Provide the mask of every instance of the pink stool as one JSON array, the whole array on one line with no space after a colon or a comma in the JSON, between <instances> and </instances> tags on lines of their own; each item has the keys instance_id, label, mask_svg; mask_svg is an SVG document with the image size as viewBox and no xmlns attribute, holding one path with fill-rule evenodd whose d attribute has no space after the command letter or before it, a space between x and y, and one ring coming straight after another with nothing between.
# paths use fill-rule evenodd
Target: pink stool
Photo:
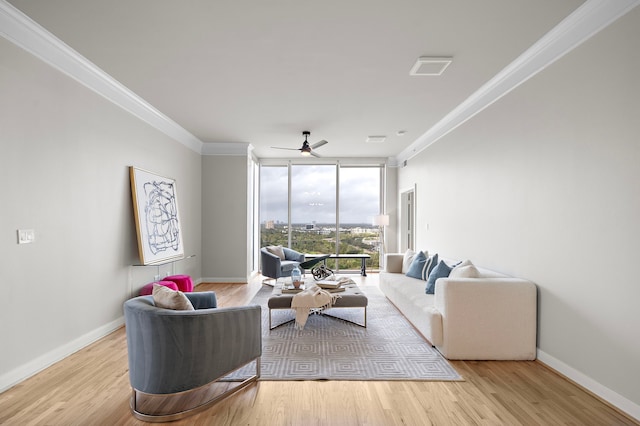
<instances>
[{"instance_id":1,"label":"pink stool","mask_svg":"<svg viewBox=\"0 0 640 426\"><path fill-rule=\"evenodd\" d=\"M170 276L163 277L163 281L171 281L177 284L179 290L183 292L192 292L194 287L192 279L189 275L174 275Z\"/></svg>"},{"instance_id":2,"label":"pink stool","mask_svg":"<svg viewBox=\"0 0 640 426\"><path fill-rule=\"evenodd\" d=\"M178 287L176 283L172 281L168 281L164 280L163 281L151 282L142 287L139 294L141 296L147 295L151 295L153 290L153 285L156 284L164 286L176 291L178 290Z\"/></svg>"}]
</instances>

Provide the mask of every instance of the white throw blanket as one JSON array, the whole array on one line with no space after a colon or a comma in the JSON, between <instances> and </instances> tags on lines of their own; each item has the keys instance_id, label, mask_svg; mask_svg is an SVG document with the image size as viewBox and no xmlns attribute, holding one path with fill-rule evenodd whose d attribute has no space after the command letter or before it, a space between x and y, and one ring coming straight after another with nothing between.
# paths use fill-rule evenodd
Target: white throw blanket
<instances>
[{"instance_id":1,"label":"white throw blanket","mask_svg":"<svg viewBox=\"0 0 640 426\"><path fill-rule=\"evenodd\" d=\"M295 323L297 329L303 329L305 325L309 315L312 310L315 312L330 308L339 296L338 294L334 294L322 289L313 283L310 287L294 295L291 302L291 308L295 311L296 319Z\"/></svg>"}]
</instances>

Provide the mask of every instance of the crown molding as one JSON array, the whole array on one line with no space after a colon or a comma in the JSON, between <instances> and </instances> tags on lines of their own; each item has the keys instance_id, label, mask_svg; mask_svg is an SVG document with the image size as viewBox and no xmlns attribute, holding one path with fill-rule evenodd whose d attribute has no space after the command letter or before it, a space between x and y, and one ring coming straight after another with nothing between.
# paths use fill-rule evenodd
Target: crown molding
<instances>
[{"instance_id":1,"label":"crown molding","mask_svg":"<svg viewBox=\"0 0 640 426\"><path fill-rule=\"evenodd\" d=\"M389 166L388 162L388 158L378 157L344 157L340 158L332 157L309 157L297 156L299 157L287 158L259 158L258 162L262 165L269 166L301 165L335 165L339 164L342 166Z\"/></svg>"},{"instance_id":2,"label":"crown molding","mask_svg":"<svg viewBox=\"0 0 640 426\"><path fill-rule=\"evenodd\" d=\"M398 167L453 130L547 67L639 4L640 0L588 0L537 42L399 154L389 161L389 165ZM86 87L142 120L178 142L203 155L244 155L235 149L228 151L217 144L204 144L196 137L141 98L32 20L5 0L0 0L0 35L82 84Z\"/></svg>"},{"instance_id":3,"label":"crown molding","mask_svg":"<svg viewBox=\"0 0 640 426\"><path fill-rule=\"evenodd\" d=\"M248 156L252 155L253 150L253 146L248 143L236 143L232 142L230 143L203 143L201 150L201 155L229 156Z\"/></svg>"},{"instance_id":4,"label":"crown molding","mask_svg":"<svg viewBox=\"0 0 640 426\"><path fill-rule=\"evenodd\" d=\"M581 44L638 5L640 0L588 0L506 67L438 122L399 154L395 158L394 165L401 165L452 131L483 110Z\"/></svg>"},{"instance_id":5,"label":"crown molding","mask_svg":"<svg viewBox=\"0 0 640 426\"><path fill-rule=\"evenodd\" d=\"M63 42L5 0L0 0L0 35L16 45L32 54L51 66L77 81L81 84L152 126L166 135L196 152L201 154L202 142L189 132L156 109L151 105Z\"/></svg>"}]
</instances>

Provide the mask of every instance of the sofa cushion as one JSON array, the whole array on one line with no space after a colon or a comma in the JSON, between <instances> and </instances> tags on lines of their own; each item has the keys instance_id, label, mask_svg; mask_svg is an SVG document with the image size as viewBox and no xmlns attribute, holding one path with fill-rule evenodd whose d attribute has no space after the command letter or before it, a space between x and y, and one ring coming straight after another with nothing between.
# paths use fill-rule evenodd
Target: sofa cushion
<instances>
[{"instance_id":1,"label":"sofa cushion","mask_svg":"<svg viewBox=\"0 0 640 426\"><path fill-rule=\"evenodd\" d=\"M472 262L468 259L461 262L459 262L454 266L457 267L462 267L470 265L472 265Z\"/></svg>"},{"instance_id":2,"label":"sofa cushion","mask_svg":"<svg viewBox=\"0 0 640 426\"><path fill-rule=\"evenodd\" d=\"M420 279L426 281L428 277L431 272L435 267L438 262L438 253L431 257L428 257L425 253L421 251L414 258L409 269L406 274L407 276Z\"/></svg>"},{"instance_id":3,"label":"sofa cushion","mask_svg":"<svg viewBox=\"0 0 640 426\"><path fill-rule=\"evenodd\" d=\"M449 275L450 278L479 278L480 274L478 270L471 262L466 261L460 265L452 269ZM468 264L465 264L465 262L468 262Z\"/></svg>"},{"instance_id":4,"label":"sofa cushion","mask_svg":"<svg viewBox=\"0 0 640 426\"><path fill-rule=\"evenodd\" d=\"M266 248L268 252L277 256L282 260L284 260L285 256L284 251L282 246L267 246Z\"/></svg>"},{"instance_id":5,"label":"sofa cushion","mask_svg":"<svg viewBox=\"0 0 640 426\"><path fill-rule=\"evenodd\" d=\"M429 342L442 341L443 332L442 329L442 319L440 314L437 310L432 308L434 305L434 295L425 294L424 287L425 283L423 280L412 278L400 273L396 273L380 272L380 280L379 285L380 289L385 295L402 313L423 335Z\"/></svg>"},{"instance_id":6,"label":"sofa cushion","mask_svg":"<svg viewBox=\"0 0 640 426\"><path fill-rule=\"evenodd\" d=\"M405 274L407 273L411 265L411 264L417 253L417 252L411 249L407 249L407 250L404 254L402 264L402 273ZM428 255L428 252L424 254Z\"/></svg>"},{"instance_id":7,"label":"sofa cushion","mask_svg":"<svg viewBox=\"0 0 640 426\"><path fill-rule=\"evenodd\" d=\"M411 258L411 262L409 266L404 274L409 277L421 279L421 271L427 259L428 254L427 256L424 252L420 251L413 256L408 256L408 258ZM403 262L403 270L404 268L404 260Z\"/></svg>"},{"instance_id":8,"label":"sofa cushion","mask_svg":"<svg viewBox=\"0 0 640 426\"><path fill-rule=\"evenodd\" d=\"M442 260L440 260L436 267L430 273L427 281L427 285L425 290L427 294L434 294L435 288L435 283L437 279L441 278L445 278L449 276L452 268L448 265Z\"/></svg>"},{"instance_id":9,"label":"sofa cushion","mask_svg":"<svg viewBox=\"0 0 640 426\"><path fill-rule=\"evenodd\" d=\"M180 291L176 291L161 285L155 284L153 285L152 296L156 307L177 310L195 310L189 299Z\"/></svg>"}]
</instances>

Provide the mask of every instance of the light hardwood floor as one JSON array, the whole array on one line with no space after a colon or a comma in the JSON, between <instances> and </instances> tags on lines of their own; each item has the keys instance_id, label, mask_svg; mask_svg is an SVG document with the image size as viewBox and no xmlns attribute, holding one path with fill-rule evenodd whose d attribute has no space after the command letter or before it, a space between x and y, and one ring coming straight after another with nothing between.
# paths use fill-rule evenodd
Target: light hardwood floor
<instances>
[{"instance_id":1,"label":"light hardwood floor","mask_svg":"<svg viewBox=\"0 0 640 426\"><path fill-rule=\"evenodd\" d=\"M241 391L207 410L173 424L182 425L475 425L640 425L538 362L471 362L451 361L452 366L464 377L465 382L269 382L265 381ZM128 379L127 352L124 327L108 336L1 394L0 399L0 425L139 425L144 423L133 418L129 410L130 389ZM260 280L247 284L200 284L196 291L215 290L221 306L245 305L261 287ZM372 273L367 278L353 277L363 285L377 285L377 275Z\"/></svg>"}]
</instances>

